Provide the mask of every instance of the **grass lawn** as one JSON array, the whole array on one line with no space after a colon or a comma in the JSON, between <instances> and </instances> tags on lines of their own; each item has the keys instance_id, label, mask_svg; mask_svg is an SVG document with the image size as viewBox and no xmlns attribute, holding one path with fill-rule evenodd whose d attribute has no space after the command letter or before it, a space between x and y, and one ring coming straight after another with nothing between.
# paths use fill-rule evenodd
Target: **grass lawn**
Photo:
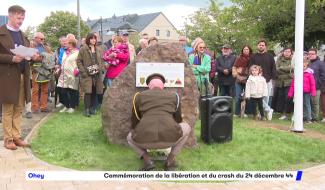
<instances>
[{"instance_id":1,"label":"grass lawn","mask_svg":"<svg viewBox=\"0 0 325 190\"><path fill-rule=\"evenodd\" d=\"M196 133L199 145L196 149L184 149L177 158L179 165L179 170L197 170L201 171L216 170L278 170L295 169L321 163L325 163L325 141L317 140L304 137L295 134L263 127L263 124L270 122L256 122L250 119L234 119L233 139L230 143L220 144L206 145L199 139L200 133L200 123L198 122L196 126ZM143 164L131 148L119 145L107 144L106 137L103 133L101 125L101 116L98 114L90 118L85 118L80 111L72 114L64 113L55 113L39 130L38 136L32 140L32 149L35 155L41 159L52 164L80 170L126 170L130 171L137 170ZM318 125L311 125L307 128L315 128L315 130L324 131L324 126ZM290 121L280 121L274 119L273 123L280 123L286 125L290 125ZM163 170L163 163L157 163L157 170Z\"/></svg>"},{"instance_id":2,"label":"grass lawn","mask_svg":"<svg viewBox=\"0 0 325 190\"><path fill-rule=\"evenodd\" d=\"M325 124L321 122L317 122L319 123L314 123L310 125L305 125L304 128L309 129L311 129L315 131L320 132L320 133L325 134ZM291 124L291 120L278 120L278 118L282 115L275 113L272 122L273 123L277 124L290 126ZM291 119L291 116L290 117Z\"/></svg>"}]
</instances>

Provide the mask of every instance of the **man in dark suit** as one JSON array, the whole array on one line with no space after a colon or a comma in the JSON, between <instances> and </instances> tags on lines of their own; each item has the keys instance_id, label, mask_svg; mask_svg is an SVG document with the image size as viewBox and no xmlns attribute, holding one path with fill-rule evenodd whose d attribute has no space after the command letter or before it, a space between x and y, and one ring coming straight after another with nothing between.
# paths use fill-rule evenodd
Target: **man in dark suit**
<instances>
[{"instance_id":1,"label":"man in dark suit","mask_svg":"<svg viewBox=\"0 0 325 190\"><path fill-rule=\"evenodd\" d=\"M164 89L165 78L160 74L156 73L147 77L146 84L148 85L149 89L140 93L138 93L134 96L132 116L132 129L127 138L129 145L144 159L144 166L139 170L147 171L151 170L155 167L153 162L147 152L147 149L163 149L171 147L171 151L165 163L165 170L174 170L176 167L175 157L180 151L187 139L191 129L189 125L182 121L180 101L179 96L175 93L165 90Z\"/></svg>"},{"instance_id":2,"label":"man in dark suit","mask_svg":"<svg viewBox=\"0 0 325 190\"><path fill-rule=\"evenodd\" d=\"M5 148L12 150L17 149L17 146L25 147L29 146L26 142L21 139L21 125L22 113L25 102L31 102L30 79L30 69L29 64L25 57L18 55L14 55L10 50L20 45L29 46L29 42L26 37L21 31L20 29L25 17L25 11L21 6L15 5L8 8L8 24L0 26L0 104L2 104L3 119L4 143ZM34 60L39 56L35 55L31 58Z\"/></svg>"}]
</instances>

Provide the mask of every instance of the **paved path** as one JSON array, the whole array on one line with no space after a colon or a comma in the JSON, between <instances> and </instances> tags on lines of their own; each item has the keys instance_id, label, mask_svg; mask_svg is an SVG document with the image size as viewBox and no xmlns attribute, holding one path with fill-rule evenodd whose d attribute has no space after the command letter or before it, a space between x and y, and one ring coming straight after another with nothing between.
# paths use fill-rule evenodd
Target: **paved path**
<instances>
[{"instance_id":1,"label":"paved path","mask_svg":"<svg viewBox=\"0 0 325 190\"><path fill-rule=\"evenodd\" d=\"M1 146L0 151L0 189L3 190L78 190L105 190L103 189L112 190L160 190L164 189L173 190L190 190L194 189L207 190L217 189L234 190L257 190L261 189L270 190L298 190L302 189L311 190L325 190L325 164L306 169L303 174L302 182L241 182L219 183L210 183L206 184L196 183L188 183L184 184L178 183L146 182L111 182L107 181L87 182L70 181L64 182L25 181L25 170L40 170L44 171L63 170L67 171L69 169L53 166L39 160L32 155L29 149L20 148L15 151L8 150ZM1 144L4 143L0 141Z\"/></svg>"},{"instance_id":2,"label":"paved path","mask_svg":"<svg viewBox=\"0 0 325 190\"><path fill-rule=\"evenodd\" d=\"M12 151L8 150L3 147L3 141L0 141L0 190L98 190L149 190L161 190L165 189L172 190L191 190L195 189L204 190L213 190L217 189L230 190L260 190L258 189L272 190L325 190L325 164L306 169L304 170L303 177L301 182L283 182L279 181L275 182L240 182L218 183L209 183L205 184L199 183L184 183L186 184L167 182L121 182L99 181L95 182L89 181L90 182L67 181L63 182L27 181L25 179L25 170L58 171L68 171L69 169L59 167L51 165L40 160L33 156L30 149L17 148L19 149ZM40 123L46 119L46 117L33 127L40 126ZM24 123L30 120L24 119Z\"/></svg>"}]
</instances>

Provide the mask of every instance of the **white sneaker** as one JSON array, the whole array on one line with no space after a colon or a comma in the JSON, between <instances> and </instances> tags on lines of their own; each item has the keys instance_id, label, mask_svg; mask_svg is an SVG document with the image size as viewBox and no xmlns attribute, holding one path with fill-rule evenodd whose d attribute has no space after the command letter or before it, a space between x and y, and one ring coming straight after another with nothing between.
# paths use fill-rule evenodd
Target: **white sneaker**
<instances>
[{"instance_id":1,"label":"white sneaker","mask_svg":"<svg viewBox=\"0 0 325 190\"><path fill-rule=\"evenodd\" d=\"M320 121L323 123L325 123L325 118L324 118Z\"/></svg>"},{"instance_id":2,"label":"white sneaker","mask_svg":"<svg viewBox=\"0 0 325 190\"><path fill-rule=\"evenodd\" d=\"M63 104L61 103L59 103L55 106L57 107L58 107L58 108L63 106Z\"/></svg>"},{"instance_id":3,"label":"white sneaker","mask_svg":"<svg viewBox=\"0 0 325 190\"><path fill-rule=\"evenodd\" d=\"M71 108L69 108L69 110L68 108L66 112L70 113L74 113L75 109Z\"/></svg>"},{"instance_id":4,"label":"white sneaker","mask_svg":"<svg viewBox=\"0 0 325 190\"><path fill-rule=\"evenodd\" d=\"M272 119L273 113L273 109L270 109L268 113L267 114L267 118L270 122Z\"/></svg>"},{"instance_id":5,"label":"white sneaker","mask_svg":"<svg viewBox=\"0 0 325 190\"><path fill-rule=\"evenodd\" d=\"M65 107L58 112L62 113L65 112L69 109Z\"/></svg>"},{"instance_id":6,"label":"white sneaker","mask_svg":"<svg viewBox=\"0 0 325 190\"><path fill-rule=\"evenodd\" d=\"M246 114L243 115L244 118L248 118L248 115Z\"/></svg>"},{"instance_id":7,"label":"white sneaker","mask_svg":"<svg viewBox=\"0 0 325 190\"><path fill-rule=\"evenodd\" d=\"M286 115L282 115L279 119L280 120L286 120L287 118L287 116Z\"/></svg>"}]
</instances>

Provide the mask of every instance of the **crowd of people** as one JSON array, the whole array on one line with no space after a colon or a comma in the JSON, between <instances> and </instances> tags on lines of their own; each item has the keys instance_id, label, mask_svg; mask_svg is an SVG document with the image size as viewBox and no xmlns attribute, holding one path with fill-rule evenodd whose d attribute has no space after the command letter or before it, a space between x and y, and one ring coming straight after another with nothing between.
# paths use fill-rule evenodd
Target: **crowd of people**
<instances>
[{"instance_id":1,"label":"crowd of people","mask_svg":"<svg viewBox=\"0 0 325 190\"><path fill-rule=\"evenodd\" d=\"M188 46L183 48L188 52L189 62L197 79L197 83L200 93L204 95L208 93L215 95L226 96L231 96L235 98L235 106L234 117L246 117L250 114L257 120L272 120L274 112L281 113L280 120L290 119L289 117L293 110L293 99L294 95L293 91L294 79L294 53L291 47L285 47L276 55L271 54L268 50L267 41L264 39L259 40L257 44L257 51L255 54L249 45L244 45L236 58L229 44L224 44L221 48L221 55L217 56L209 51L204 42L201 38L196 38L192 44L192 50L188 50ZM315 122L325 122L325 64L317 55L317 49L312 48L304 52L304 63L303 106L303 119L306 125ZM256 105L258 105L259 113L256 112ZM322 112L320 116L320 108Z\"/></svg>"},{"instance_id":2,"label":"crowd of people","mask_svg":"<svg viewBox=\"0 0 325 190\"><path fill-rule=\"evenodd\" d=\"M73 34L68 34L59 38L60 47L54 50L46 42L46 34L37 31L31 40L26 39L20 29L25 16L25 10L19 6L13 6L9 8L9 19L8 24L1 26L0 31L0 50L0 102L2 106L5 147L13 150L20 146L28 146L28 144L20 139L20 127L21 115L24 105L26 109L26 117L31 118L33 114L37 114L41 112L51 112L48 103L54 97L56 106L61 107L59 112L73 113L79 105L80 99L84 100L84 116L89 117L94 114L100 109L104 91L112 85L112 83L135 58L139 54L146 48L159 43L157 37L150 37L146 34L142 34L137 50L129 41L129 33L125 30L117 35L113 35L111 40L102 43L97 33L89 33L82 41L80 45ZM185 36L179 36L179 42L188 56L189 64L196 78L196 82L201 95L210 94L224 96L231 96L235 98L235 117L246 117L251 113L256 120L272 120L273 112L278 112L282 114L279 119L288 119L293 110L294 62L294 53L290 47L285 47L276 57L268 52L266 40L262 39L257 43L257 52L253 52L252 48L248 45L243 46L239 55L235 56L229 44L224 44L221 48L221 53L218 57L215 52L211 52L202 38L196 38L189 47L188 40ZM304 80L304 121L308 123L321 121L325 123L325 64L318 58L316 49L310 49L304 57ZM28 60L18 55L13 55L9 50L18 45L23 45L36 48L39 52ZM323 114L319 118L320 108ZM255 111L258 106L259 114Z\"/></svg>"}]
</instances>

